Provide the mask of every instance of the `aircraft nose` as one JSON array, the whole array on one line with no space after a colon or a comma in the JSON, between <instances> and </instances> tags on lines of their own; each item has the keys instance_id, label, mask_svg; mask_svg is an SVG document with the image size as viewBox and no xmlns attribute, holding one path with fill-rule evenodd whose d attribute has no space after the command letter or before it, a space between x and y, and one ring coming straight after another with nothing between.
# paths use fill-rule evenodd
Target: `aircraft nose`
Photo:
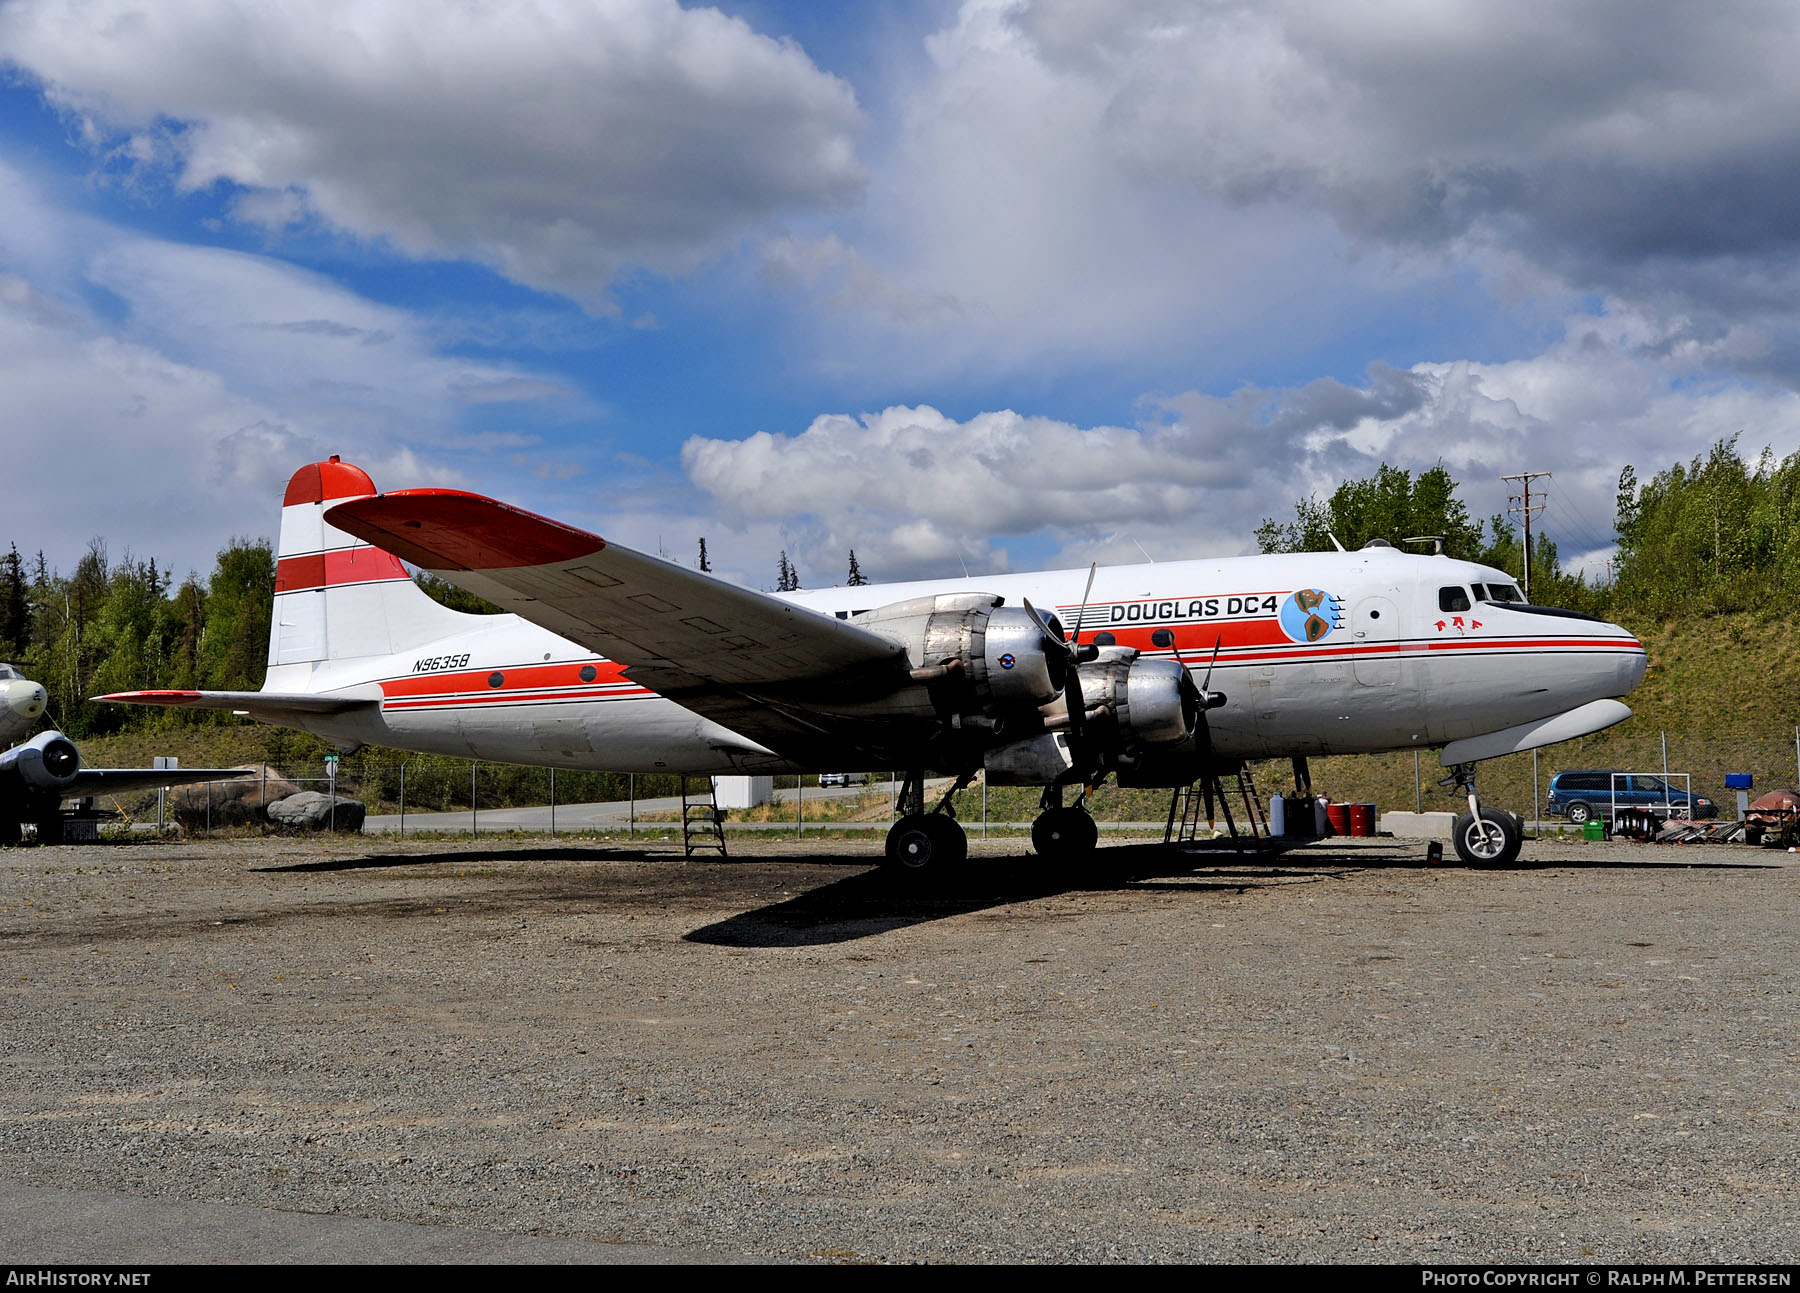
<instances>
[{"instance_id":1,"label":"aircraft nose","mask_svg":"<svg viewBox=\"0 0 1800 1293\"><path fill-rule=\"evenodd\" d=\"M8 711L18 718L30 721L42 714L47 703L47 693L39 683L22 680L7 683L5 693L5 703Z\"/></svg>"},{"instance_id":2,"label":"aircraft nose","mask_svg":"<svg viewBox=\"0 0 1800 1293\"><path fill-rule=\"evenodd\" d=\"M1609 635L1617 638L1628 648L1611 655L1614 690L1609 692L1608 696L1625 696L1643 681L1647 667L1647 656L1641 643L1631 631L1617 624L1606 623L1604 627Z\"/></svg>"}]
</instances>

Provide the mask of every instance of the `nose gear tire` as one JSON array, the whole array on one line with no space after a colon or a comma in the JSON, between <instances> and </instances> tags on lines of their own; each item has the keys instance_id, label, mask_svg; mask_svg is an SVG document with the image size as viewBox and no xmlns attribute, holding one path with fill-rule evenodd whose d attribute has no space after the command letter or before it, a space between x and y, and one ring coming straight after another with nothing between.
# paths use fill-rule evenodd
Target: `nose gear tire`
<instances>
[{"instance_id":1,"label":"nose gear tire","mask_svg":"<svg viewBox=\"0 0 1800 1293\"><path fill-rule=\"evenodd\" d=\"M1463 813L1456 818L1453 828L1453 839L1457 854L1465 864L1472 866L1506 866L1517 860L1523 843L1522 823L1513 813L1484 807L1479 822L1471 813Z\"/></svg>"}]
</instances>

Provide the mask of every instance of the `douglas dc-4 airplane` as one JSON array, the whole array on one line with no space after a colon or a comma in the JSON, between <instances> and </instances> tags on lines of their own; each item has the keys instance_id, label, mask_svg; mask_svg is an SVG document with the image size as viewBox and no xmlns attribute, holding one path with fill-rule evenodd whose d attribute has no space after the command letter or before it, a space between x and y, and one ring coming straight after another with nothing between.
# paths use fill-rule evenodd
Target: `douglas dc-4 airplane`
<instances>
[{"instance_id":1,"label":"douglas dc-4 airplane","mask_svg":"<svg viewBox=\"0 0 1800 1293\"><path fill-rule=\"evenodd\" d=\"M39 843L57 843L63 839L62 801L105 793L122 793L139 789L236 778L247 775L240 769L104 769L83 767L76 745L59 731L46 731L0 753L0 846L20 843L23 821L34 822ZM11 664L0 663L0 746L24 734L46 710L47 696L43 686L30 680Z\"/></svg>"},{"instance_id":2,"label":"douglas dc-4 airplane","mask_svg":"<svg viewBox=\"0 0 1800 1293\"><path fill-rule=\"evenodd\" d=\"M1581 614L1527 605L1511 577L1490 567L1376 545L1357 551L1173 562L768 595L743 589L476 494L434 488L378 494L366 473L334 457L296 472L284 496L269 667L261 692L147 691L103 696L107 701L227 709L320 735L347 749L369 744L519 763L615 771L734 774L868 767L905 769L906 781L886 855L894 866L925 871L960 862L968 847L951 798L984 770L990 783L1046 787L1033 838L1039 853L1063 862L1087 856L1097 841L1084 790L1114 775L1122 785L1172 787L1235 770L1254 758L1396 751L1436 747L1469 801L1454 836L1465 861L1503 863L1518 856L1519 819L1479 805L1473 772L1479 761L1592 733L1630 716L1620 701L1644 676L1645 649L1626 629ZM416 587L404 560L497 603L508 614L477 616L446 609ZM923 784L928 770L955 775L956 786L929 810Z\"/></svg>"}]
</instances>

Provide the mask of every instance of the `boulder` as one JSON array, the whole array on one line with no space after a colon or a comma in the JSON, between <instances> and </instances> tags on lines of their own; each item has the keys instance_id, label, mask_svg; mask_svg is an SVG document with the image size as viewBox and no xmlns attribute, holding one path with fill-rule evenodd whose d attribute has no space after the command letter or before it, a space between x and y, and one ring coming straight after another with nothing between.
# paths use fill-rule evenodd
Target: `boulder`
<instances>
[{"instance_id":1,"label":"boulder","mask_svg":"<svg viewBox=\"0 0 1800 1293\"><path fill-rule=\"evenodd\" d=\"M170 787L167 802L168 810L175 820L190 830L261 824L265 804L295 794L301 788L267 765L240 765L247 776L238 780Z\"/></svg>"},{"instance_id":2,"label":"boulder","mask_svg":"<svg viewBox=\"0 0 1800 1293\"><path fill-rule=\"evenodd\" d=\"M335 801L327 794L311 791L303 791L267 804L266 814L270 822L285 829L322 831L334 829L339 832L352 833L361 832L367 810L362 802L340 796Z\"/></svg>"}]
</instances>

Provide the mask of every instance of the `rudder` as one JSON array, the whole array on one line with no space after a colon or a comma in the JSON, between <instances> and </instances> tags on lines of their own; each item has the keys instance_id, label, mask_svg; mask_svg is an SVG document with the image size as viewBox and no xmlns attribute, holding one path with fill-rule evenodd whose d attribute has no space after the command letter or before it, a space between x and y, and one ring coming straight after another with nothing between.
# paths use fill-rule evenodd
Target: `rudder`
<instances>
[{"instance_id":1,"label":"rudder","mask_svg":"<svg viewBox=\"0 0 1800 1293\"><path fill-rule=\"evenodd\" d=\"M455 633L469 617L439 604L418 588L399 559L325 523L326 507L378 493L367 473L335 456L303 467L293 475L284 494L265 690L305 689L315 669L326 662L390 654Z\"/></svg>"}]
</instances>

